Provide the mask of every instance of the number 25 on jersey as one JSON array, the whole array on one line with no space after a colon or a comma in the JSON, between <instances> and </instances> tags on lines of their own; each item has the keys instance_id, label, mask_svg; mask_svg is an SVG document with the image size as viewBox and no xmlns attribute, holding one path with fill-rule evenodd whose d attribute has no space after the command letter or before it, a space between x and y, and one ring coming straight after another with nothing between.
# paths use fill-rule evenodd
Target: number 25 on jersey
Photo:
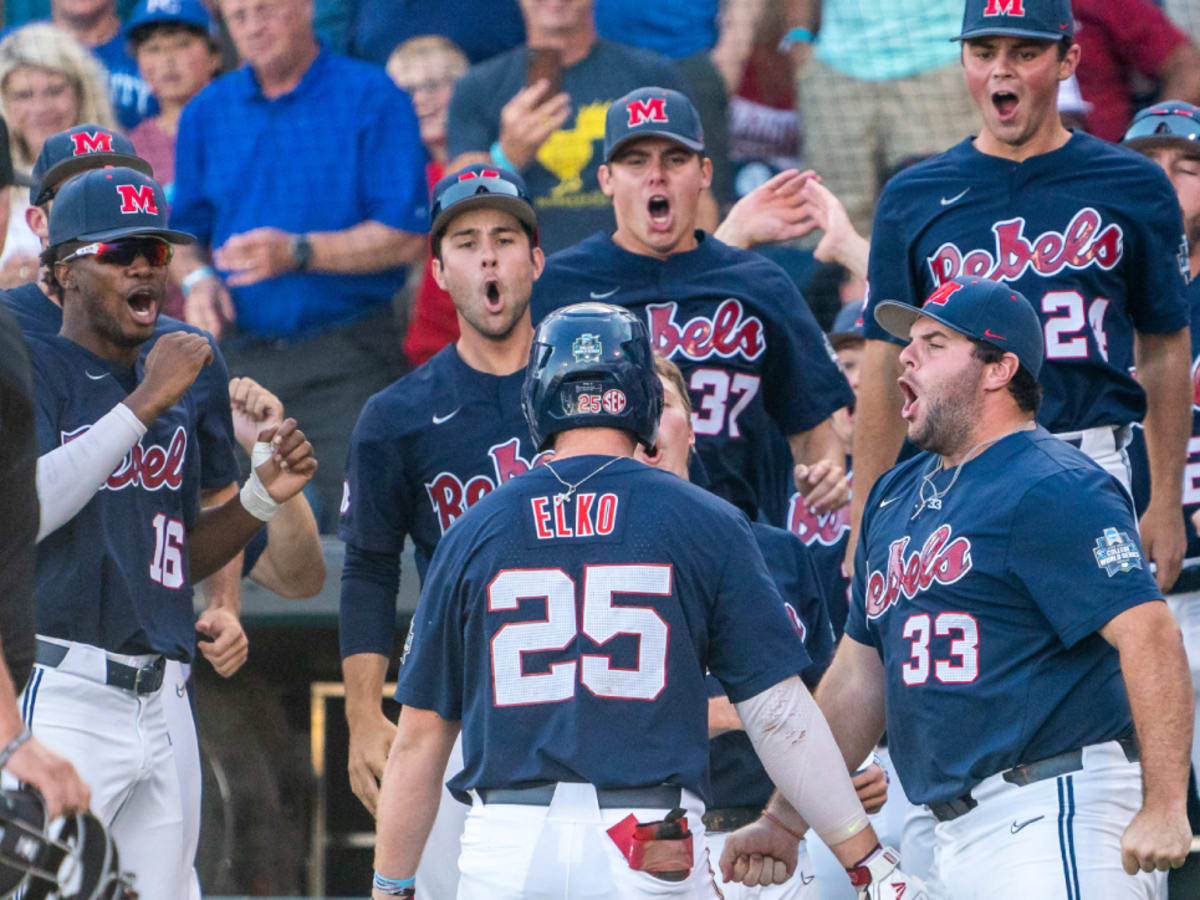
<instances>
[{"instance_id":1,"label":"number 25 on jersey","mask_svg":"<svg viewBox=\"0 0 1200 900\"><path fill-rule=\"evenodd\" d=\"M545 618L502 624L490 640L494 704L500 707L562 702L574 698L578 683L597 697L651 701L658 697L665 687L669 626L652 606L614 605L614 594L670 597L672 590L672 568L669 564L585 565L581 606L576 603L576 581L558 568L501 570L487 587L488 612L519 610L522 600L545 599ZM638 663L633 669L613 668L611 657L600 653L579 653L579 660L551 663L545 673L526 674L524 658L529 654L564 650L580 635L601 646L620 634L638 637Z\"/></svg>"}]
</instances>

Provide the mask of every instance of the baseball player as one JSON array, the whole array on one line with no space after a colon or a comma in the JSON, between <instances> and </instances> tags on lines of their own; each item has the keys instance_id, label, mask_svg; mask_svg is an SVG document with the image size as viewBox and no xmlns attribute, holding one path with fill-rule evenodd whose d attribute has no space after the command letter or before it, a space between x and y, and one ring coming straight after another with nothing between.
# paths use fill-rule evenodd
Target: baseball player
<instances>
[{"instance_id":1,"label":"baseball player","mask_svg":"<svg viewBox=\"0 0 1200 900\"><path fill-rule=\"evenodd\" d=\"M1042 324L1046 363L1040 379L1046 395L1037 422L1080 448L1128 484L1129 476L1123 450L1131 422L1144 420L1151 471L1151 497L1139 529L1161 590L1175 582L1185 545L1178 507L1189 425L1189 317L1184 294L1185 244L1178 201L1161 169L1127 150L1063 127L1056 107L1057 85L1074 72L1081 52L1073 40L1074 21L1068 0L967 0L961 34L964 75L984 121L980 134L894 177L883 192L877 210L870 250L867 337L856 426L854 464L858 488L852 507L855 527L873 481L895 461L903 439L902 396L894 383L900 347L870 314L883 301L914 304L954 278L985 277L1009 284L1031 300Z\"/></svg>"},{"instance_id":2,"label":"baseball player","mask_svg":"<svg viewBox=\"0 0 1200 900\"><path fill-rule=\"evenodd\" d=\"M774 789L735 711L718 680L709 675L709 759L713 807L706 810L704 820L709 858L719 859L727 833L756 819ZM832 657L834 637L813 558L803 544L787 531L756 521L750 525L770 575L780 594L788 619L803 642L811 663L798 673L808 689L813 689ZM663 388L664 404L653 454L638 445L634 458L688 480L689 460L695 441L686 381L676 364L656 355L653 362ZM721 887L726 900L745 898L818 898L832 885L818 881L806 860L802 841L794 874L784 885L748 888L735 882ZM874 772L859 774L853 781L867 812L873 812L887 792L881 769Z\"/></svg>"},{"instance_id":3,"label":"baseball player","mask_svg":"<svg viewBox=\"0 0 1200 900\"><path fill-rule=\"evenodd\" d=\"M412 877L437 805L441 775L462 719L464 766L449 785L473 798L459 861L459 898L719 897L703 845L703 799L708 793L705 670L719 677L774 781L803 805L809 819L861 878L909 883L879 846L825 728L796 673L809 665L743 517L718 497L630 458L638 442L652 453L663 399L644 322L626 310L587 302L547 316L535 335L522 400L536 447L554 447L555 459L502 486L474 506L440 542L429 570L400 671L396 698L404 705L381 787L373 897L412 896Z\"/></svg>"},{"instance_id":4,"label":"baseball player","mask_svg":"<svg viewBox=\"0 0 1200 900\"><path fill-rule=\"evenodd\" d=\"M1191 277L1187 292L1192 320L1192 374L1194 389L1200 372L1200 281L1196 277L1200 272L1200 109L1183 101L1167 101L1147 108L1138 113L1123 139L1124 145L1145 155L1160 165L1171 181L1181 205L1190 252L1188 261ZM1200 392L1193 396L1193 417L1182 497L1184 525L1188 539L1184 568L1194 570L1200 563L1200 540L1197 536L1197 519L1200 514L1200 482L1196 481L1200 462ZM1168 595L1167 601L1181 627L1192 673L1194 691L1200 691L1200 606L1194 592ZM1131 452L1135 465L1135 487L1140 468L1144 474L1144 452L1137 433ZM1200 770L1200 734L1193 734L1192 766Z\"/></svg>"},{"instance_id":5,"label":"baseball player","mask_svg":"<svg viewBox=\"0 0 1200 900\"><path fill-rule=\"evenodd\" d=\"M1183 864L1190 842L1185 803L1192 709L1180 634L1144 561L1130 499L1117 480L1076 449L1035 423L1044 346L1041 320L1025 298L1008 286L983 278L948 280L919 309L898 301L877 305L877 325L909 342L900 355L907 438L924 451L879 478L867 501L854 575L854 598L842 643L817 695L847 759L862 758L886 726L893 761L909 799L927 805L937 819L933 867L945 898L1067 897L1148 898L1159 896L1154 870ZM725 856L766 848L765 836L776 827L769 821L728 841ZM787 811L775 797L768 808L786 822Z\"/></svg>"},{"instance_id":6,"label":"baseball player","mask_svg":"<svg viewBox=\"0 0 1200 900\"><path fill-rule=\"evenodd\" d=\"M423 365L368 401L351 440L339 531L346 544L339 626L350 736L349 773L353 791L370 811L375 812L378 786L396 726L383 715L381 700L386 670L394 645L399 558L407 535L414 541L418 578L422 579L439 540L474 504L504 482L536 465L540 455L530 443L520 404L520 391L533 334L529 318L529 290L544 266L534 209L520 177L491 166L474 165L449 175L435 184L430 224L433 275L450 294L458 314L460 338ZM457 872L443 861L456 855L467 807L444 791L439 824L418 884L426 896L453 896Z\"/></svg>"},{"instance_id":7,"label":"baseball player","mask_svg":"<svg viewBox=\"0 0 1200 900\"><path fill-rule=\"evenodd\" d=\"M161 335L177 331L208 336L214 361L203 368L189 391L198 408L197 434L203 507L223 504L236 492L239 470L235 455L226 363L215 341L205 332L169 316L158 315L154 336L142 346L147 355ZM150 163L138 157L130 140L118 132L92 124L82 124L47 138L35 161L26 218L31 230L40 237L44 251L48 244L48 224L56 192L67 179L86 170L123 165L152 176ZM240 561L235 559L203 582L207 606L194 625L204 639L198 649L225 678L237 672L248 656L248 641L240 622ZM199 840L201 775L199 754L189 690L191 665L170 658L163 679L174 686L174 696L166 696L175 757L184 787L187 839L193 857ZM62 324L62 307L49 287L47 269L43 264L37 280L0 293L0 301L14 314L26 336L58 334ZM199 898L199 882L194 877L190 897Z\"/></svg>"},{"instance_id":8,"label":"baseball player","mask_svg":"<svg viewBox=\"0 0 1200 900\"><path fill-rule=\"evenodd\" d=\"M199 512L198 409L189 387L213 354L207 337L179 331L163 335L143 358L142 345L154 336L173 244L190 237L167 229L161 186L138 171L119 167L83 172L59 187L49 221L49 247L43 258L64 317L60 334L31 339L40 456L37 470L40 519L35 593L38 627L35 670L22 695L24 717L32 732L70 760L92 787L92 807L118 841L145 897L174 897L189 894L192 863L184 836L184 811L164 696L176 693L162 682L167 659L189 663L194 645L190 584L226 564L282 503L304 487L316 465L305 437L290 419L274 432L263 432L251 458L258 465L239 495L214 509Z\"/></svg>"},{"instance_id":9,"label":"baseball player","mask_svg":"<svg viewBox=\"0 0 1200 900\"><path fill-rule=\"evenodd\" d=\"M650 86L632 92L611 104L606 115L604 159L598 173L602 190L612 199L618 228L613 235L598 234L552 256L534 291L532 305L534 323L558 306L591 298L630 308L647 321L655 350L678 365L688 380L699 456L713 491L756 518L782 525L790 480L787 471L761 465L775 440L786 435L797 469L797 487L818 513L841 507L846 499L843 456L829 421L831 413L854 400L824 337L795 286L782 270L756 253L728 247L695 227L698 199L712 176L697 112L684 94Z\"/></svg>"}]
</instances>

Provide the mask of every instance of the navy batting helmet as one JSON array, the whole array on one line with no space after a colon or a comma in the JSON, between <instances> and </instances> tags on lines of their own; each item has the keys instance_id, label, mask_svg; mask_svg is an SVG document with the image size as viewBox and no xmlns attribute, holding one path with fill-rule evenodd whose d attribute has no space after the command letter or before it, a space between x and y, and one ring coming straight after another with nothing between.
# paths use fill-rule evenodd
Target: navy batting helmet
<instances>
[{"instance_id":1,"label":"navy batting helmet","mask_svg":"<svg viewBox=\"0 0 1200 900\"><path fill-rule=\"evenodd\" d=\"M132 900L137 896L128 876L122 874L116 848L100 821L89 813L70 815L58 821L60 825L55 834L46 818L44 802L36 790L26 787L16 790L0 790L0 896L7 897L22 888L24 900L43 900L50 897L68 900Z\"/></svg>"},{"instance_id":2,"label":"navy batting helmet","mask_svg":"<svg viewBox=\"0 0 1200 900\"><path fill-rule=\"evenodd\" d=\"M567 306L552 313L541 322L534 337L522 393L524 413L537 449L544 450L553 434L578 427L608 427L631 431L647 449L653 449L663 405L663 389L655 370L647 326L629 310L607 304L590 302Z\"/></svg>"}]
</instances>

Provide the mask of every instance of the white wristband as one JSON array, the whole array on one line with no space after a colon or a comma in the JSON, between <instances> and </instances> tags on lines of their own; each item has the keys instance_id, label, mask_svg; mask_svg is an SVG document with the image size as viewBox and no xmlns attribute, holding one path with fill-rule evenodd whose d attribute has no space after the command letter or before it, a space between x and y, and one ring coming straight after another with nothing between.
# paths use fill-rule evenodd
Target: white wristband
<instances>
[{"instance_id":1,"label":"white wristband","mask_svg":"<svg viewBox=\"0 0 1200 900\"><path fill-rule=\"evenodd\" d=\"M257 467L270 459L274 451L272 444L259 441L254 444L251 454L251 475L240 491L240 501L246 511L264 522L269 522L278 510L279 505L269 494L256 472Z\"/></svg>"},{"instance_id":2,"label":"white wristband","mask_svg":"<svg viewBox=\"0 0 1200 900\"><path fill-rule=\"evenodd\" d=\"M186 297L197 283L206 279L217 277L215 270L211 266L205 265L194 270L182 279L181 286L182 294Z\"/></svg>"}]
</instances>

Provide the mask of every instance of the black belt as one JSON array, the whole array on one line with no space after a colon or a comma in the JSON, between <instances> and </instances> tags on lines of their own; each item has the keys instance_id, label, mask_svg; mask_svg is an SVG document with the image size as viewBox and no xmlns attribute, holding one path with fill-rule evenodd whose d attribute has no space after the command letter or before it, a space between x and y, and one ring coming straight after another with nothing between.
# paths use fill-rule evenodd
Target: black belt
<instances>
[{"instance_id":1,"label":"black belt","mask_svg":"<svg viewBox=\"0 0 1200 900\"><path fill-rule=\"evenodd\" d=\"M703 821L706 831L713 833L726 833L734 831L757 820L761 812L761 808L757 806L751 807L734 807L707 809L703 816Z\"/></svg>"},{"instance_id":2,"label":"black belt","mask_svg":"<svg viewBox=\"0 0 1200 900\"><path fill-rule=\"evenodd\" d=\"M153 662L141 667L131 666L106 658L106 684L140 695L154 693L161 687L165 668L165 658L159 655ZM70 647L38 639L36 651L36 663L46 667L54 668L60 665L65 658Z\"/></svg>"},{"instance_id":3,"label":"black belt","mask_svg":"<svg viewBox=\"0 0 1200 900\"><path fill-rule=\"evenodd\" d=\"M681 806L681 788L669 785L658 785L653 787L640 788L596 789L599 807L603 809L626 808L650 808L673 809ZM550 806L557 783L551 782L535 786L522 788L479 788L478 793L484 804L502 804Z\"/></svg>"},{"instance_id":4,"label":"black belt","mask_svg":"<svg viewBox=\"0 0 1200 900\"><path fill-rule=\"evenodd\" d=\"M1083 749L1079 748L1038 761L1013 767L1001 773L1003 780L1014 785L1023 786L1083 769ZM963 795L952 799L928 804L928 808L939 821L943 822L952 820L971 811L979 804L968 791ZM1141 758L1135 735L1116 738L1129 762L1134 762Z\"/></svg>"}]
</instances>

